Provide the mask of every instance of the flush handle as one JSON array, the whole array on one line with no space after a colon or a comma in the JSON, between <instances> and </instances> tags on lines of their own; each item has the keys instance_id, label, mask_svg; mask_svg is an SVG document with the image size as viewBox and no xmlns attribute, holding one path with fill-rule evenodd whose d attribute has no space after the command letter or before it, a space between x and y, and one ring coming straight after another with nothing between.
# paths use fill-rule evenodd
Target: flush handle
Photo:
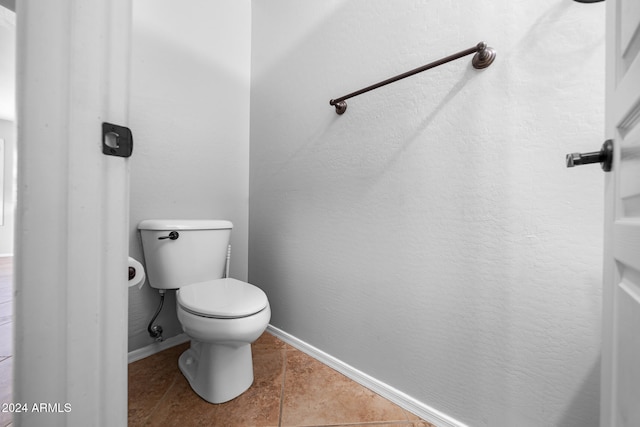
<instances>
[{"instance_id":1,"label":"flush handle","mask_svg":"<svg viewBox=\"0 0 640 427\"><path fill-rule=\"evenodd\" d=\"M571 167L588 164L597 163L601 164L603 171L607 172L611 171L613 160L613 140L608 140L603 143L600 151L596 152L582 153L572 153L566 155L566 166Z\"/></svg>"},{"instance_id":2,"label":"flush handle","mask_svg":"<svg viewBox=\"0 0 640 427\"><path fill-rule=\"evenodd\" d=\"M158 240L162 240L166 239L175 240L179 238L179 233L176 231L172 231L166 236L158 237Z\"/></svg>"}]
</instances>

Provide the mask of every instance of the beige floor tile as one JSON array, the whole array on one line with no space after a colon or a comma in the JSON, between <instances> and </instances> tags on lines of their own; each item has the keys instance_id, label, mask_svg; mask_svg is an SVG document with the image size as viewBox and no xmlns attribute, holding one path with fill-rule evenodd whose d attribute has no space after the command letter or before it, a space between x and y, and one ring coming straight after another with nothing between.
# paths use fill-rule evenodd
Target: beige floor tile
<instances>
[{"instance_id":1,"label":"beige floor tile","mask_svg":"<svg viewBox=\"0 0 640 427\"><path fill-rule=\"evenodd\" d=\"M334 370L303 353L290 351L287 355L282 414L282 426L312 426L336 424L381 422L387 421L400 422L408 421L403 409L356 383Z\"/></svg>"},{"instance_id":2,"label":"beige floor tile","mask_svg":"<svg viewBox=\"0 0 640 427\"><path fill-rule=\"evenodd\" d=\"M415 423L415 427L435 427L435 426L421 419L421 418L414 414L406 410L405 409L405 413L407 416L408 420L412 421Z\"/></svg>"},{"instance_id":3,"label":"beige floor tile","mask_svg":"<svg viewBox=\"0 0 640 427\"><path fill-rule=\"evenodd\" d=\"M137 425L158 426L214 426L237 427L273 427L278 426L283 372L284 366L284 354L282 350L276 349L267 350L267 345L254 352L254 383L246 392L231 401L220 404L212 404L200 398L191 388L176 366L174 370L175 379L156 407L152 414Z\"/></svg>"},{"instance_id":4,"label":"beige floor tile","mask_svg":"<svg viewBox=\"0 0 640 427\"><path fill-rule=\"evenodd\" d=\"M254 382L250 389L232 401L217 405L204 401L190 387L177 366L178 356L189 347L188 342L129 365L129 426L200 426L255 427L348 425L354 427L434 427L314 359L266 333L252 346L254 365Z\"/></svg>"},{"instance_id":5,"label":"beige floor tile","mask_svg":"<svg viewBox=\"0 0 640 427\"><path fill-rule=\"evenodd\" d=\"M264 332L261 336L257 341L252 344L252 350L255 355L258 352L264 351L279 350L284 350L287 346L284 342L267 332Z\"/></svg>"},{"instance_id":6,"label":"beige floor tile","mask_svg":"<svg viewBox=\"0 0 640 427\"><path fill-rule=\"evenodd\" d=\"M155 411L161 400L181 374L177 366L178 356L189 347L189 343L185 343L132 363L128 367L128 410L129 426L135 426L142 425Z\"/></svg>"},{"instance_id":7,"label":"beige floor tile","mask_svg":"<svg viewBox=\"0 0 640 427\"><path fill-rule=\"evenodd\" d=\"M181 375L176 375L175 380L161 400L151 415L147 418L143 424L137 425L154 426L177 426L216 425L211 423L215 406L201 399L192 391L185 378ZM129 426L134 425L129 422Z\"/></svg>"},{"instance_id":8,"label":"beige floor tile","mask_svg":"<svg viewBox=\"0 0 640 427\"><path fill-rule=\"evenodd\" d=\"M415 427L413 423L409 421L404 421L406 422L383 423L378 423L356 424L351 424L339 426L335 426L338 427L347 427L345 426L352 427Z\"/></svg>"}]
</instances>

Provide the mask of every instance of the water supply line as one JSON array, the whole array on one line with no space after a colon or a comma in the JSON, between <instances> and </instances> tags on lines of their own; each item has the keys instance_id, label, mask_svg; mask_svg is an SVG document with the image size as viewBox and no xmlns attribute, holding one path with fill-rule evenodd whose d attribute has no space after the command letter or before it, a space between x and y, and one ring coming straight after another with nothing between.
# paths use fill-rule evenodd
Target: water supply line
<instances>
[{"instance_id":1,"label":"water supply line","mask_svg":"<svg viewBox=\"0 0 640 427\"><path fill-rule=\"evenodd\" d=\"M152 325L158 316L163 306L165 294L166 290L162 289L159 290L160 296L160 303L155 313L148 326L148 334L158 342L164 341L162 334L163 330L161 325Z\"/></svg>"},{"instance_id":2,"label":"water supply line","mask_svg":"<svg viewBox=\"0 0 640 427\"><path fill-rule=\"evenodd\" d=\"M153 324L161 311L163 307L165 294L166 290L161 289L159 290L160 296L160 302L158 307L154 315L149 324L147 329L150 336L158 342L164 341L162 334L163 330L161 325L155 325ZM229 243L227 250L225 270L225 278L229 278L229 273L231 253L231 246Z\"/></svg>"}]
</instances>

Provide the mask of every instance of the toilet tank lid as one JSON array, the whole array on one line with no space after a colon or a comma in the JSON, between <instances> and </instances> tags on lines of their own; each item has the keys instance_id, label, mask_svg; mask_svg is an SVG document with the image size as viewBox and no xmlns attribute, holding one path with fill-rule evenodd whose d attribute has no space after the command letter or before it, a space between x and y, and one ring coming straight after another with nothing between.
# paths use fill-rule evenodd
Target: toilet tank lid
<instances>
[{"instance_id":1,"label":"toilet tank lid","mask_svg":"<svg viewBox=\"0 0 640 427\"><path fill-rule=\"evenodd\" d=\"M138 229L143 230L194 230L217 229L232 229L233 225L232 222L225 220L191 220L169 219L150 219L141 221L138 225Z\"/></svg>"}]
</instances>

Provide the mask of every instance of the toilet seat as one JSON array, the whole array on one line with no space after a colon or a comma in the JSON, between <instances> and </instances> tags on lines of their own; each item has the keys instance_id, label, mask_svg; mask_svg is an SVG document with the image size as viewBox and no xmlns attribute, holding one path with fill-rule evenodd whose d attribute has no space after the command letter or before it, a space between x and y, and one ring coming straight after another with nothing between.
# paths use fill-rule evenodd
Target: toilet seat
<instances>
[{"instance_id":1,"label":"toilet seat","mask_svg":"<svg viewBox=\"0 0 640 427\"><path fill-rule=\"evenodd\" d=\"M181 287L177 292L177 301L180 307L186 311L198 316L223 319L241 318L251 316L265 309L268 305L267 296L262 290L251 284L231 278L224 278L191 284Z\"/></svg>"}]
</instances>

